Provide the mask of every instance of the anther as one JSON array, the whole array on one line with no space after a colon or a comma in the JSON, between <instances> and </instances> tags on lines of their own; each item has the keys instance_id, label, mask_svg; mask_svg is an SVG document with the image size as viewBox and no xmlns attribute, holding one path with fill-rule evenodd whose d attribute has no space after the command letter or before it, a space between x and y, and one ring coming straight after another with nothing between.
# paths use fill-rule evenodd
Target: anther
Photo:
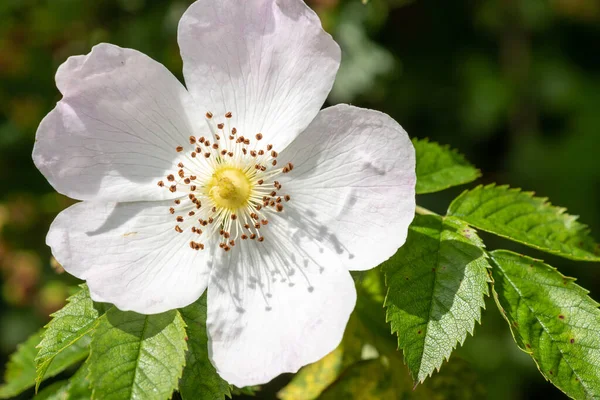
<instances>
[{"instance_id":1,"label":"anther","mask_svg":"<svg viewBox=\"0 0 600 400\"><path fill-rule=\"evenodd\" d=\"M175 231L179 232L177 233L182 233L183 231L177 224L175 227Z\"/></svg>"},{"instance_id":2,"label":"anther","mask_svg":"<svg viewBox=\"0 0 600 400\"><path fill-rule=\"evenodd\" d=\"M185 178L184 181L185 184L190 184L190 182L191 182L189 178Z\"/></svg>"},{"instance_id":3,"label":"anther","mask_svg":"<svg viewBox=\"0 0 600 400\"><path fill-rule=\"evenodd\" d=\"M277 161L276 160L272 160L271 164L273 165L271 166L276 166L277 165Z\"/></svg>"},{"instance_id":4,"label":"anther","mask_svg":"<svg viewBox=\"0 0 600 400\"><path fill-rule=\"evenodd\" d=\"M289 202L291 198L290 195L286 195L285 194L284 199L287 203L288 200Z\"/></svg>"},{"instance_id":5,"label":"anther","mask_svg":"<svg viewBox=\"0 0 600 400\"><path fill-rule=\"evenodd\" d=\"M237 129L234 127L231 129L231 133L234 135L237 133Z\"/></svg>"},{"instance_id":6,"label":"anther","mask_svg":"<svg viewBox=\"0 0 600 400\"><path fill-rule=\"evenodd\" d=\"M169 210L170 213L173 214L175 213L175 209L172 207L170 207Z\"/></svg>"},{"instance_id":7,"label":"anther","mask_svg":"<svg viewBox=\"0 0 600 400\"><path fill-rule=\"evenodd\" d=\"M179 162L178 165L179 168L184 168L184 166L182 162Z\"/></svg>"},{"instance_id":8,"label":"anther","mask_svg":"<svg viewBox=\"0 0 600 400\"><path fill-rule=\"evenodd\" d=\"M190 216L194 216L195 214L195 212L193 211L191 211L187 214Z\"/></svg>"},{"instance_id":9,"label":"anther","mask_svg":"<svg viewBox=\"0 0 600 400\"><path fill-rule=\"evenodd\" d=\"M202 135L198 141L201 143L202 143L206 140L205 139Z\"/></svg>"},{"instance_id":10,"label":"anther","mask_svg":"<svg viewBox=\"0 0 600 400\"><path fill-rule=\"evenodd\" d=\"M258 151L258 155L264 155L264 149L263 151L262 149Z\"/></svg>"},{"instance_id":11,"label":"anther","mask_svg":"<svg viewBox=\"0 0 600 400\"><path fill-rule=\"evenodd\" d=\"M167 176L167 180L171 182L173 182L175 179L174 175L171 174Z\"/></svg>"},{"instance_id":12,"label":"anther","mask_svg":"<svg viewBox=\"0 0 600 400\"><path fill-rule=\"evenodd\" d=\"M264 182L265 181L261 179L257 181L258 186L259 185L262 185Z\"/></svg>"},{"instance_id":13,"label":"anther","mask_svg":"<svg viewBox=\"0 0 600 400\"><path fill-rule=\"evenodd\" d=\"M210 157L210 153L208 152L206 153L204 153L205 158L209 158Z\"/></svg>"},{"instance_id":14,"label":"anther","mask_svg":"<svg viewBox=\"0 0 600 400\"><path fill-rule=\"evenodd\" d=\"M190 188L190 190L195 191L197 187L196 185L191 185Z\"/></svg>"},{"instance_id":15,"label":"anther","mask_svg":"<svg viewBox=\"0 0 600 400\"><path fill-rule=\"evenodd\" d=\"M174 193L175 191L176 193L176 185L171 185L169 188L170 191Z\"/></svg>"},{"instance_id":16,"label":"anther","mask_svg":"<svg viewBox=\"0 0 600 400\"><path fill-rule=\"evenodd\" d=\"M263 136L261 133L257 133L255 137L256 137L257 140L261 140L263 137Z\"/></svg>"},{"instance_id":17,"label":"anther","mask_svg":"<svg viewBox=\"0 0 600 400\"><path fill-rule=\"evenodd\" d=\"M244 240L248 239L248 236L246 234L242 234L241 237L242 240Z\"/></svg>"},{"instance_id":18,"label":"anther","mask_svg":"<svg viewBox=\"0 0 600 400\"><path fill-rule=\"evenodd\" d=\"M277 202L276 208L277 212L281 212L283 209L284 208L282 204L278 203Z\"/></svg>"},{"instance_id":19,"label":"anther","mask_svg":"<svg viewBox=\"0 0 600 400\"><path fill-rule=\"evenodd\" d=\"M183 147L181 146L177 146L176 149L177 152L181 152L183 151Z\"/></svg>"},{"instance_id":20,"label":"anther","mask_svg":"<svg viewBox=\"0 0 600 400\"><path fill-rule=\"evenodd\" d=\"M194 136L190 136L189 139L190 144L195 144L196 142L196 138Z\"/></svg>"},{"instance_id":21,"label":"anther","mask_svg":"<svg viewBox=\"0 0 600 400\"><path fill-rule=\"evenodd\" d=\"M181 216L177 216L176 218L177 222L181 222L180 223L184 221L183 217Z\"/></svg>"},{"instance_id":22,"label":"anther","mask_svg":"<svg viewBox=\"0 0 600 400\"><path fill-rule=\"evenodd\" d=\"M214 149L218 149L219 147L220 146L216 143L212 145L213 150Z\"/></svg>"},{"instance_id":23,"label":"anther","mask_svg":"<svg viewBox=\"0 0 600 400\"><path fill-rule=\"evenodd\" d=\"M213 116L214 115L210 112L208 112L207 111L206 116L207 119L211 119Z\"/></svg>"},{"instance_id":24,"label":"anther","mask_svg":"<svg viewBox=\"0 0 600 400\"><path fill-rule=\"evenodd\" d=\"M237 219L237 215L235 214L231 214L231 218L232 220L236 220Z\"/></svg>"},{"instance_id":25,"label":"anther","mask_svg":"<svg viewBox=\"0 0 600 400\"><path fill-rule=\"evenodd\" d=\"M178 174L180 178L184 178L185 176L185 174L183 170L181 168L178 172Z\"/></svg>"},{"instance_id":26,"label":"anther","mask_svg":"<svg viewBox=\"0 0 600 400\"><path fill-rule=\"evenodd\" d=\"M260 237L256 240L259 242L263 242L264 241L264 237L260 236L262 237Z\"/></svg>"},{"instance_id":27,"label":"anther","mask_svg":"<svg viewBox=\"0 0 600 400\"><path fill-rule=\"evenodd\" d=\"M192 152L191 155L192 158L195 158L197 154L196 152Z\"/></svg>"},{"instance_id":28,"label":"anther","mask_svg":"<svg viewBox=\"0 0 600 400\"><path fill-rule=\"evenodd\" d=\"M181 199L178 199L174 200L174 203L177 205L179 205L181 201L179 200Z\"/></svg>"},{"instance_id":29,"label":"anther","mask_svg":"<svg viewBox=\"0 0 600 400\"><path fill-rule=\"evenodd\" d=\"M164 187L164 183L162 180L157 183L159 187Z\"/></svg>"},{"instance_id":30,"label":"anther","mask_svg":"<svg viewBox=\"0 0 600 400\"><path fill-rule=\"evenodd\" d=\"M232 113L231 112L227 112L225 115L226 118L230 118L232 117Z\"/></svg>"},{"instance_id":31,"label":"anther","mask_svg":"<svg viewBox=\"0 0 600 400\"><path fill-rule=\"evenodd\" d=\"M224 124L223 123L219 123L218 125L217 123L217 127L218 129L222 129L224 128Z\"/></svg>"},{"instance_id":32,"label":"anther","mask_svg":"<svg viewBox=\"0 0 600 400\"><path fill-rule=\"evenodd\" d=\"M268 144L266 148L268 150L266 151L271 151L273 149L273 145L269 144Z\"/></svg>"}]
</instances>

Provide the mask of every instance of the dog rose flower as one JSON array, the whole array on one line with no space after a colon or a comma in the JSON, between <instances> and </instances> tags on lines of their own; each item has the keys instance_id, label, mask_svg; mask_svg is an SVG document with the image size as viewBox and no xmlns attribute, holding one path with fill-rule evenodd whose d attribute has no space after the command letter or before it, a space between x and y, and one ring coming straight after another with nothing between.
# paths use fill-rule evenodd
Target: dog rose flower
<instances>
[{"instance_id":1,"label":"dog rose flower","mask_svg":"<svg viewBox=\"0 0 600 400\"><path fill-rule=\"evenodd\" d=\"M113 303L120 309L152 314L189 305L208 290L208 329L211 360L223 378L240 387L263 383L284 372L291 372L326 355L339 344L357 296L349 270L369 270L389 258L404 242L415 208L415 159L413 146L403 128L385 114L342 104L319 111L331 88L340 62L340 48L322 28L317 15L300 0L199 0L186 11L179 24L178 39L184 64L185 88L165 67L138 51L101 43L87 55L71 57L57 70L56 83L63 97L39 126L33 157L36 165L58 192L81 201L60 213L51 227L46 241L65 270L87 282L93 300Z\"/></svg>"}]
</instances>

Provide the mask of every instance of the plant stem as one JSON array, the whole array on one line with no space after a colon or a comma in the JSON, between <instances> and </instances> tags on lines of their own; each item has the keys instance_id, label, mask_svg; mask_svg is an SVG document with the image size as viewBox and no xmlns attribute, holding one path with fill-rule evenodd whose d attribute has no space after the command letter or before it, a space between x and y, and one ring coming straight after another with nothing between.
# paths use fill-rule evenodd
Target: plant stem
<instances>
[{"instance_id":1,"label":"plant stem","mask_svg":"<svg viewBox=\"0 0 600 400\"><path fill-rule=\"evenodd\" d=\"M417 205L415 211L417 214L424 215L434 215L438 216L440 215L436 213L423 207Z\"/></svg>"}]
</instances>

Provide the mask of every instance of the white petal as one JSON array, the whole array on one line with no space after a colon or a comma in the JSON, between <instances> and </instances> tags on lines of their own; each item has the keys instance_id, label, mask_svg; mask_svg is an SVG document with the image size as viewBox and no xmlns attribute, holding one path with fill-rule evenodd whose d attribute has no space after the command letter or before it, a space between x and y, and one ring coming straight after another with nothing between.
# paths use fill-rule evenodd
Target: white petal
<instances>
[{"instance_id":1,"label":"white petal","mask_svg":"<svg viewBox=\"0 0 600 400\"><path fill-rule=\"evenodd\" d=\"M178 195L156 185L166 175L165 171L174 169L178 154L175 147L188 145L194 127L207 125L192 122L194 107L192 98L182 85L165 67L138 51L101 43L94 47L89 55L69 58L58 70L56 77L57 85L64 97L44 119L38 128L33 158L36 165L56 190L70 197L83 200L130 201L172 198Z\"/></svg>"},{"instance_id":2,"label":"white petal","mask_svg":"<svg viewBox=\"0 0 600 400\"><path fill-rule=\"evenodd\" d=\"M199 0L190 6L179 23L178 39L183 59L185 81L197 104L221 118L224 113L229 111L233 113L232 123L241 135L252 138L259 132L263 133L265 141L274 145L277 150L281 150L299 134L317 114L332 86L339 65L341 54L339 47L323 29L317 16L302 0Z\"/></svg>"},{"instance_id":3,"label":"white petal","mask_svg":"<svg viewBox=\"0 0 600 400\"><path fill-rule=\"evenodd\" d=\"M82 202L74 205L60 213L52 224L46 242L52 249L53 254L66 271L77 277L87 281L93 299L114 304L121 310L132 310L139 313L152 314L188 305L200 297L207 285L210 268L210 259L208 251L197 251L190 248L189 243L193 239L189 229L180 234L175 231L175 215L169 214L169 207L173 202L158 202L104 203Z\"/></svg>"},{"instance_id":4,"label":"white petal","mask_svg":"<svg viewBox=\"0 0 600 400\"><path fill-rule=\"evenodd\" d=\"M375 267L392 256L405 241L409 225L414 217L415 205L415 154L413 145L402 127L390 117L380 112L344 105L340 105L322 110L308 128L280 154L279 159L293 162L294 169L281 180L283 187L291 196L290 206L300 211L306 220L312 222L311 230L318 232L323 239L339 256L342 264L350 270L365 270Z\"/></svg>"},{"instance_id":5,"label":"white petal","mask_svg":"<svg viewBox=\"0 0 600 400\"><path fill-rule=\"evenodd\" d=\"M264 242L238 240L234 248L223 256L215 265L210 279L208 291L208 313L209 353L212 361L220 375L230 383L239 387L265 383L283 372L295 372L304 365L319 360L335 348L340 342L350 314L355 305L356 295L353 281L348 271L336 264L337 256L326 251L320 253L319 244L300 230L292 230L283 218L271 218L268 226L262 229L265 238Z\"/></svg>"}]
</instances>

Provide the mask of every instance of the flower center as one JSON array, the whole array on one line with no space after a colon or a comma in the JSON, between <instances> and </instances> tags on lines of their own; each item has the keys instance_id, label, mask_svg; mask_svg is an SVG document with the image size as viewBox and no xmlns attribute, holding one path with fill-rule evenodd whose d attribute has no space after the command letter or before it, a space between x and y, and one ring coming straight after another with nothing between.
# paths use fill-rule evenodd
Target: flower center
<instances>
[{"instance_id":1,"label":"flower center","mask_svg":"<svg viewBox=\"0 0 600 400\"><path fill-rule=\"evenodd\" d=\"M214 122L213 113L207 112L206 119L211 135L206 137L189 136L189 144L177 146L174 150L181 155L176 172L167 174L166 181L161 180L157 182L159 187L167 189L173 193L182 192L182 196L174 199L174 206L168 208L168 212L174 216L175 222L174 230L178 233L190 232L195 235L189 244L193 250L203 250L207 239L217 237L219 241L219 247L226 251L232 250L238 239L260 242L266 240L260 230L268 225L270 215L284 211L284 204L290 201L291 197L282 192L282 184L275 178L281 174L286 174L293 170L292 162L278 168L278 154L271 144L261 145L262 133L256 133L252 139L239 134L236 128L230 125L232 112L225 113L225 122Z\"/></svg>"},{"instance_id":2,"label":"flower center","mask_svg":"<svg viewBox=\"0 0 600 400\"><path fill-rule=\"evenodd\" d=\"M227 166L219 167L213 174L207 186L207 193L212 199L217 207L227 208L233 210L245 206L249 199L252 188L250 181L244 171L239 168Z\"/></svg>"}]
</instances>

